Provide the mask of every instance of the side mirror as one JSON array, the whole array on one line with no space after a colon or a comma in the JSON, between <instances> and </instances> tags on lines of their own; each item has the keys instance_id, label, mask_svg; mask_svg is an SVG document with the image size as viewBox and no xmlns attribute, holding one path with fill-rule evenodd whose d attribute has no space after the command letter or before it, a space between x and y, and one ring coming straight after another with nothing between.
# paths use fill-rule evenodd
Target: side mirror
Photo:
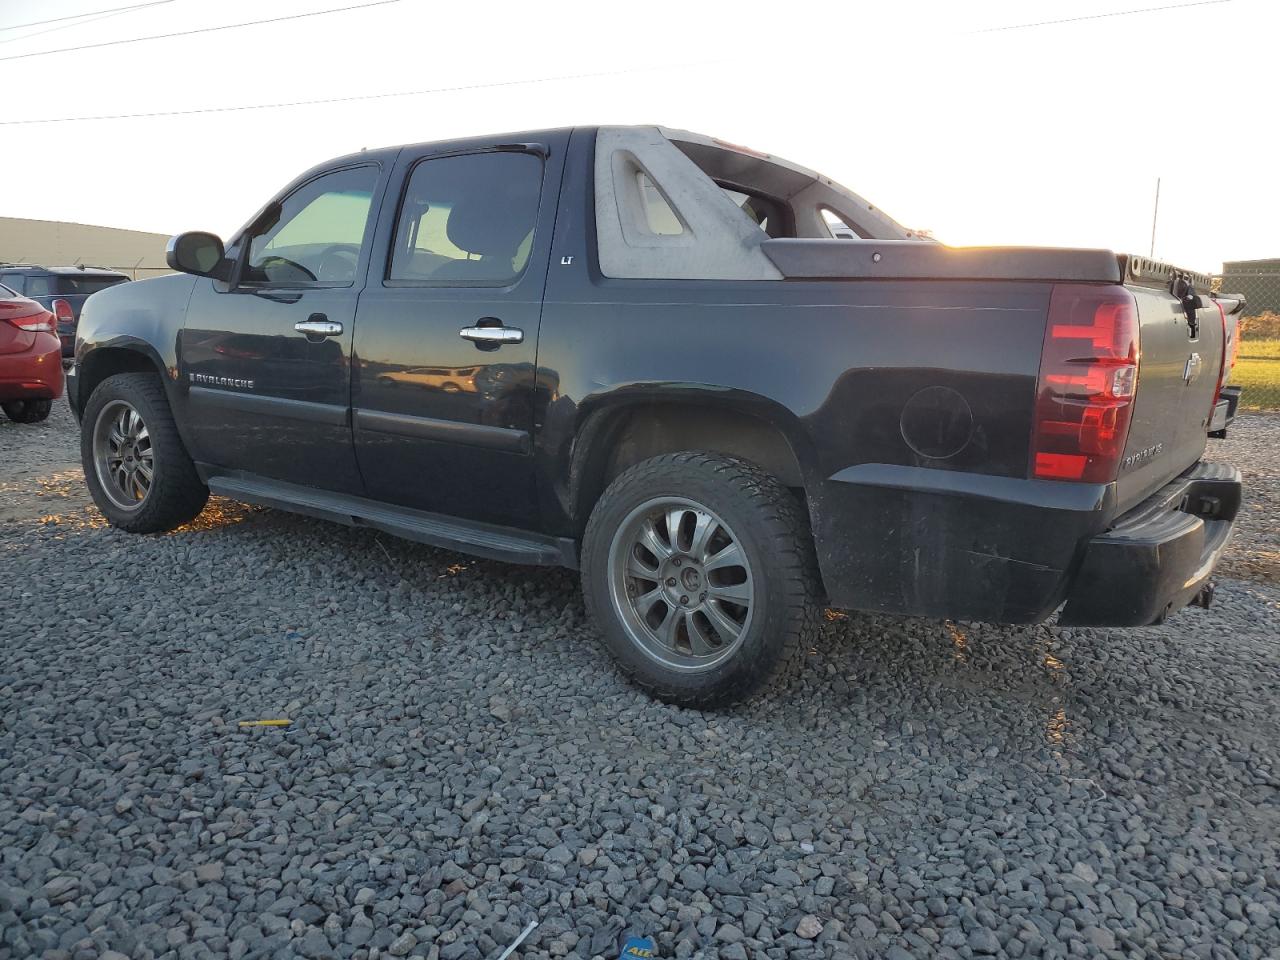
<instances>
[{"instance_id":1,"label":"side mirror","mask_svg":"<svg viewBox=\"0 0 1280 960\"><path fill-rule=\"evenodd\" d=\"M229 271L223 243L220 238L211 233L194 231L177 235L170 239L166 249L166 261L169 267L176 271L223 280L228 278Z\"/></svg>"}]
</instances>

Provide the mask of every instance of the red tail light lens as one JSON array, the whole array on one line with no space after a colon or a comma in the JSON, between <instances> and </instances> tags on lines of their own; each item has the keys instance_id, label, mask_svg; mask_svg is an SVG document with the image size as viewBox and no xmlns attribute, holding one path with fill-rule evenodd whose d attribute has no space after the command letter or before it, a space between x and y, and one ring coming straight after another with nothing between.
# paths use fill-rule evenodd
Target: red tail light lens
<instances>
[{"instance_id":1,"label":"red tail light lens","mask_svg":"<svg viewBox=\"0 0 1280 960\"><path fill-rule=\"evenodd\" d=\"M74 320L74 315L72 307L70 303L63 299L55 299L52 303L53 312L58 322L64 324L71 324Z\"/></svg>"},{"instance_id":2,"label":"red tail light lens","mask_svg":"<svg viewBox=\"0 0 1280 960\"><path fill-rule=\"evenodd\" d=\"M1213 301L1221 320L1222 346L1218 376L1212 403L1210 407L1209 415L1211 420L1221 396L1221 392L1227 378L1230 367L1234 365L1234 350L1229 357L1227 340L1228 336L1228 326L1225 316L1225 312L1221 304Z\"/></svg>"},{"instance_id":3,"label":"red tail light lens","mask_svg":"<svg viewBox=\"0 0 1280 960\"><path fill-rule=\"evenodd\" d=\"M42 311L17 317L4 318L12 325L23 331L34 333L44 332L51 333L55 332L54 316L46 311Z\"/></svg>"},{"instance_id":4,"label":"red tail light lens","mask_svg":"<svg viewBox=\"0 0 1280 960\"><path fill-rule=\"evenodd\" d=\"M1031 452L1034 478L1104 483L1115 479L1126 440L1138 378L1139 334L1136 301L1122 286L1059 285L1053 287L1039 373Z\"/></svg>"}]
</instances>

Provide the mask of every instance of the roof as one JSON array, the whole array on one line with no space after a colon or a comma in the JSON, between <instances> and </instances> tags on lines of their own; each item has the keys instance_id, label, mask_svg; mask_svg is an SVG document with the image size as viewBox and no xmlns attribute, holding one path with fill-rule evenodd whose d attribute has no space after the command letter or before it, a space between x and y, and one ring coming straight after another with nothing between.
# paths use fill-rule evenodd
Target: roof
<instances>
[{"instance_id":1,"label":"roof","mask_svg":"<svg viewBox=\"0 0 1280 960\"><path fill-rule=\"evenodd\" d=\"M1223 263L1223 273L1236 272L1240 270L1280 270L1280 258L1228 261Z\"/></svg>"},{"instance_id":2,"label":"roof","mask_svg":"<svg viewBox=\"0 0 1280 960\"><path fill-rule=\"evenodd\" d=\"M0 262L0 269L8 272L21 271L28 271L46 273L57 275L94 276L129 276L120 271L109 268L86 265L66 266L47 266L35 264L13 264Z\"/></svg>"}]
</instances>

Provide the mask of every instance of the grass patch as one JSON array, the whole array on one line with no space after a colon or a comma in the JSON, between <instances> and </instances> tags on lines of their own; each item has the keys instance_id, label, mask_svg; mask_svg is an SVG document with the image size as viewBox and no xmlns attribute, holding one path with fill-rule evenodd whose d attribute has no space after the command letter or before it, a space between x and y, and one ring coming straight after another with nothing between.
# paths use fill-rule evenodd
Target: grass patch
<instances>
[{"instance_id":1,"label":"grass patch","mask_svg":"<svg viewBox=\"0 0 1280 960\"><path fill-rule=\"evenodd\" d=\"M1247 341L1242 346L1241 355L1232 373L1230 383L1243 387L1241 405L1246 408L1255 409L1280 410L1280 351L1269 357L1248 357L1245 353ZM1280 341L1270 341L1279 345Z\"/></svg>"},{"instance_id":2,"label":"grass patch","mask_svg":"<svg viewBox=\"0 0 1280 960\"><path fill-rule=\"evenodd\" d=\"M1246 338L1241 340L1238 352L1239 359L1269 359L1280 360L1280 339L1251 340Z\"/></svg>"}]
</instances>

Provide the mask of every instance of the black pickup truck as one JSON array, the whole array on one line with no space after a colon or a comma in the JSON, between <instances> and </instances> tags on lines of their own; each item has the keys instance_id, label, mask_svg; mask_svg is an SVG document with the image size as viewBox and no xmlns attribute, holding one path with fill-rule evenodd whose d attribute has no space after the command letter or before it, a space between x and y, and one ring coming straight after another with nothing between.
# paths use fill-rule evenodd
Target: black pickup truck
<instances>
[{"instance_id":1,"label":"black pickup truck","mask_svg":"<svg viewBox=\"0 0 1280 960\"><path fill-rule=\"evenodd\" d=\"M705 706L741 699L796 658L820 605L991 622L1144 626L1212 595L1211 573L1228 540L1242 492L1237 470L1202 460L1208 430L1224 428L1224 335L1241 302L1209 293L1208 277L1100 249L952 248L914 236L854 193L799 165L711 138L658 127L586 127L372 150L319 165L290 184L226 244L209 233L180 234L168 249L174 275L116 287L93 296L81 317L67 394L81 422L84 471L94 499L112 524L138 533L169 529L194 517L211 492L512 562L580 568L587 605L620 668L662 699Z\"/></svg>"}]
</instances>

